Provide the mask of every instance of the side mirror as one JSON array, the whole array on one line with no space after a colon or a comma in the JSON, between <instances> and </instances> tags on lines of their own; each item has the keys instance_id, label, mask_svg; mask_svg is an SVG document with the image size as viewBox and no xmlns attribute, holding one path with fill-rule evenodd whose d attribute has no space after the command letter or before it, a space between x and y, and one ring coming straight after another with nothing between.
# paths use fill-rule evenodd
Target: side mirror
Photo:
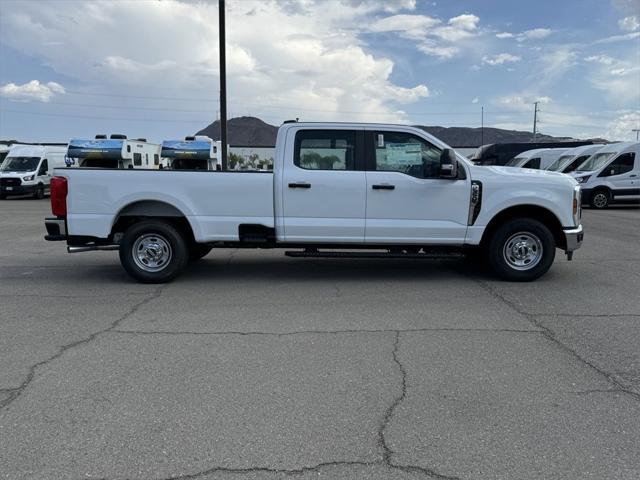
<instances>
[{"instance_id":1,"label":"side mirror","mask_svg":"<svg viewBox=\"0 0 640 480\"><path fill-rule=\"evenodd\" d=\"M444 149L441 154L440 159L440 178L455 179L458 177L457 164L457 159L453 149Z\"/></svg>"}]
</instances>

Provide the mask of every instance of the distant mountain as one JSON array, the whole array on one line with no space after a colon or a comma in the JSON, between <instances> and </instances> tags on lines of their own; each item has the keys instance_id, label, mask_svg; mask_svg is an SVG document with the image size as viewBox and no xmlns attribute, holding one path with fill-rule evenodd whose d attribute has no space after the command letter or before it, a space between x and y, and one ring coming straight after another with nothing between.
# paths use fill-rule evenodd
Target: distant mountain
<instances>
[{"instance_id":1,"label":"distant mountain","mask_svg":"<svg viewBox=\"0 0 640 480\"><path fill-rule=\"evenodd\" d=\"M227 124L228 144L236 146L275 146L278 127L273 126L266 123L260 119L255 117L236 117L228 120ZM197 135L206 135L215 140L220 140L220 122L217 120L195 134Z\"/></svg>"},{"instance_id":2,"label":"distant mountain","mask_svg":"<svg viewBox=\"0 0 640 480\"><path fill-rule=\"evenodd\" d=\"M415 125L454 147L476 147L482 144L499 143L524 143L533 141L531 132L519 131L485 127L483 132L478 128L429 126ZM228 120L228 144L236 146L275 146L277 127L266 123L258 118L252 117L239 117ZM215 140L220 140L219 132L220 128L219 121L217 120L198 132L197 135L206 135ZM552 142L575 141L575 139L568 137L554 137L542 134L537 134L537 142Z\"/></svg>"}]
</instances>

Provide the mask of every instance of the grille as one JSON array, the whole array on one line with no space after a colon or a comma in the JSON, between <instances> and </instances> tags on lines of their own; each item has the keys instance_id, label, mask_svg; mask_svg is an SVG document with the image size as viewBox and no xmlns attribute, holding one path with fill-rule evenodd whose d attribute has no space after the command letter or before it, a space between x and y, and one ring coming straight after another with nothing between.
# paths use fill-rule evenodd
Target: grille
<instances>
[{"instance_id":1,"label":"grille","mask_svg":"<svg viewBox=\"0 0 640 480\"><path fill-rule=\"evenodd\" d=\"M0 185L3 186L20 186L22 181L18 178L0 178Z\"/></svg>"}]
</instances>

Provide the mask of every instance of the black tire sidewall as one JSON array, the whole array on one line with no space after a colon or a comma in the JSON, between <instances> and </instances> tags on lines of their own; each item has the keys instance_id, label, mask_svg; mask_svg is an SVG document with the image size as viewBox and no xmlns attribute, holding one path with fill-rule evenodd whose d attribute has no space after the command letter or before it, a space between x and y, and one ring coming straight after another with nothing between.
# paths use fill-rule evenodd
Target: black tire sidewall
<instances>
[{"instance_id":1,"label":"black tire sidewall","mask_svg":"<svg viewBox=\"0 0 640 480\"><path fill-rule=\"evenodd\" d=\"M511 281L531 281L537 279L549 270L555 258L555 251L556 247L553 235L549 229L541 222L531 219L516 219L507 222L500 226L494 233L488 246L488 251L489 263L496 274L503 279ZM543 256L540 262L529 270L522 271L513 269L506 261L503 254L504 245L509 238L514 234L520 232L530 232L539 238L542 244L543 252Z\"/></svg>"},{"instance_id":2,"label":"black tire sidewall","mask_svg":"<svg viewBox=\"0 0 640 480\"><path fill-rule=\"evenodd\" d=\"M591 208L598 209L604 209L608 207L611 201L611 195L609 191L604 189L601 189L594 191L591 196L590 203ZM595 197L599 194L603 194L606 196L607 200L606 204L603 206L595 206L594 201Z\"/></svg>"},{"instance_id":3,"label":"black tire sidewall","mask_svg":"<svg viewBox=\"0 0 640 480\"><path fill-rule=\"evenodd\" d=\"M120 260L123 267L127 273L135 279L143 283L163 283L168 282L175 278L185 267L189 258L189 254L185 240L178 230L170 224L159 221L145 221L133 225L126 230L121 241L119 251ZM133 258L132 248L136 240L141 236L150 233L161 235L170 245L172 249L172 258L164 269L158 272L148 272L138 267Z\"/></svg>"},{"instance_id":4,"label":"black tire sidewall","mask_svg":"<svg viewBox=\"0 0 640 480\"><path fill-rule=\"evenodd\" d=\"M35 192L34 193L34 198L37 199L44 199L45 196L44 191L44 186L40 184L41 185L38 185Z\"/></svg>"}]
</instances>

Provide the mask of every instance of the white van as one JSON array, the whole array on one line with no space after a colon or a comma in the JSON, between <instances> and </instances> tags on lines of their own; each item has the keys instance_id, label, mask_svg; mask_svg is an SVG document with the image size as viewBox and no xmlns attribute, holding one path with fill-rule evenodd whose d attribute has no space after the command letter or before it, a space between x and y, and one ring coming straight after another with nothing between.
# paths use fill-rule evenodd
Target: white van
<instances>
[{"instance_id":1,"label":"white van","mask_svg":"<svg viewBox=\"0 0 640 480\"><path fill-rule=\"evenodd\" d=\"M49 191L50 181L54 168L65 167L65 160L66 146L37 145L12 145L0 169L0 199L4 199L8 196L29 194L37 198L43 198Z\"/></svg>"},{"instance_id":2,"label":"white van","mask_svg":"<svg viewBox=\"0 0 640 480\"><path fill-rule=\"evenodd\" d=\"M562 173L571 173L578 167L591 157L591 155L603 147L603 144L595 144L593 145L586 145L570 149L565 152L554 162L546 169L550 171L556 171Z\"/></svg>"},{"instance_id":3,"label":"white van","mask_svg":"<svg viewBox=\"0 0 640 480\"><path fill-rule=\"evenodd\" d=\"M106 135L96 135L94 139L71 139L68 146L66 163L70 166L77 166L87 168L114 168L137 169L160 169L160 145L147 142L145 138L127 139L126 135L112 134L108 139Z\"/></svg>"},{"instance_id":4,"label":"white van","mask_svg":"<svg viewBox=\"0 0 640 480\"><path fill-rule=\"evenodd\" d=\"M587 203L594 208L602 209L615 202L637 202L640 198L640 143L634 142L622 142L603 146L571 174L581 186L583 203Z\"/></svg>"},{"instance_id":5,"label":"white van","mask_svg":"<svg viewBox=\"0 0 640 480\"><path fill-rule=\"evenodd\" d=\"M562 154L568 150L567 148L552 148L548 149L536 149L522 152L505 164L505 166L522 168L537 169L544 170L557 160Z\"/></svg>"}]
</instances>

